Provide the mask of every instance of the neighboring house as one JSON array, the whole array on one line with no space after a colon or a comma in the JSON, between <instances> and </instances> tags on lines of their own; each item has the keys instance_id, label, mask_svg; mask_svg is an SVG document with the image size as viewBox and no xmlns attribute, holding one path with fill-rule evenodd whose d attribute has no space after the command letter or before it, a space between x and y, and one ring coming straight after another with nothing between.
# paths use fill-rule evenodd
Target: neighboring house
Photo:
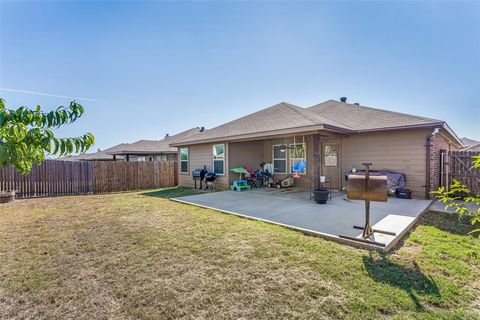
<instances>
[{"instance_id":1,"label":"neighboring house","mask_svg":"<svg viewBox=\"0 0 480 320\"><path fill-rule=\"evenodd\" d=\"M177 160L177 148L169 145L181 140L189 138L203 131L203 127L201 128L193 128L171 136L167 134L163 140L141 140L131 143L123 144L113 150L106 151L106 153L116 160L122 158L126 161L156 161Z\"/></svg>"},{"instance_id":2,"label":"neighboring house","mask_svg":"<svg viewBox=\"0 0 480 320\"><path fill-rule=\"evenodd\" d=\"M60 158L60 160L71 161L113 161L114 159L112 155L107 153L108 152L112 152L118 149L121 149L124 144L120 144L113 147L103 150L98 149L98 151L93 153L87 153L76 155L71 156L67 156ZM122 156L116 159L119 160L123 160Z\"/></svg>"},{"instance_id":3,"label":"neighboring house","mask_svg":"<svg viewBox=\"0 0 480 320\"><path fill-rule=\"evenodd\" d=\"M283 178L292 172L292 167L298 160L306 159L308 163L306 170L296 182L299 187L310 187L311 177L326 176L334 188L346 187L345 174L353 168L362 168L362 162L373 162L373 169L389 169L405 173L407 181L406 187L412 189L414 197L429 197L429 192L439 186L440 149L457 150L463 147L460 140L444 121L362 106L334 100L330 100L308 108L303 108L287 103L281 103L227 123L174 143L170 146L179 147L179 186L193 186L191 171L204 166L220 175L215 182L219 188L228 188L232 180L238 178L238 174L232 173L228 169L240 166L250 165L255 168L262 162L273 163L276 178Z\"/></svg>"},{"instance_id":4,"label":"neighboring house","mask_svg":"<svg viewBox=\"0 0 480 320\"><path fill-rule=\"evenodd\" d=\"M480 151L480 141L478 141L470 139L464 137L461 140L465 147L460 151L472 151L476 152Z\"/></svg>"}]
</instances>

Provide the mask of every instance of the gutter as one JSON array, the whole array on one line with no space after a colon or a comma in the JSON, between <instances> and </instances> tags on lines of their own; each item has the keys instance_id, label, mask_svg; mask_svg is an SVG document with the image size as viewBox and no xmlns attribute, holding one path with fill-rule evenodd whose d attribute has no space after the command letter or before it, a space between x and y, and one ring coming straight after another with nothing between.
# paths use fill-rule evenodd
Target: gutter
<instances>
[{"instance_id":1,"label":"gutter","mask_svg":"<svg viewBox=\"0 0 480 320\"><path fill-rule=\"evenodd\" d=\"M405 126L387 127L372 129L370 129L358 130L358 133L369 132L389 131L398 130L408 130L415 129L428 128L432 128L443 127L445 124L445 122L441 121L440 122L436 122L424 124L412 125Z\"/></svg>"},{"instance_id":2,"label":"gutter","mask_svg":"<svg viewBox=\"0 0 480 320\"><path fill-rule=\"evenodd\" d=\"M156 150L158 151L122 151L106 152L106 154L111 155L151 155L170 154L174 154L178 152L174 151L160 151Z\"/></svg>"},{"instance_id":3,"label":"gutter","mask_svg":"<svg viewBox=\"0 0 480 320\"><path fill-rule=\"evenodd\" d=\"M330 130L341 133L350 134L356 134L372 132L392 131L399 130L408 130L425 128L427 129L441 127L446 129L453 137L458 139L451 129L442 121L416 125L389 127L360 130L353 130L339 127L327 124L303 127L301 127L300 131L296 130L298 128L291 128L279 130L273 130L260 132L256 132L248 134L235 135L226 137L217 137L211 138L180 141L170 144L170 147L177 147L221 141L232 141L244 139L261 138L278 135L295 133L299 133L317 130Z\"/></svg>"},{"instance_id":4,"label":"gutter","mask_svg":"<svg viewBox=\"0 0 480 320\"><path fill-rule=\"evenodd\" d=\"M259 132L255 132L247 134L243 134L235 135L224 137L218 137L202 139L196 139L192 141L185 140L176 142L169 145L171 147L177 147L200 144L206 143L219 142L233 142L237 140L250 139L254 140L256 139L267 138L284 135L285 134L297 134L314 133L319 130L328 130L337 132L342 133L353 134L357 134L357 131L324 124L325 125L315 125L309 126L280 129L271 130Z\"/></svg>"}]
</instances>

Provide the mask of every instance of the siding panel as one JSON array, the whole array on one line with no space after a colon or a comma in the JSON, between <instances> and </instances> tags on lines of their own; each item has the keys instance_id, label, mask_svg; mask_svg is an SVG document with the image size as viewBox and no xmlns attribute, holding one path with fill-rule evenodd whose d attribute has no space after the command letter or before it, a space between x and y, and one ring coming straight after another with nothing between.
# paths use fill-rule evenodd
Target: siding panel
<instances>
[{"instance_id":1,"label":"siding panel","mask_svg":"<svg viewBox=\"0 0 480 320\"><path fill-rule=\"evenodd\" d=\"M189 146L189 167L188 174L180 173L180 167L179 168L179 177L178 181L180 186L194 187L194 182L192 178L192 170L205 167L206 166L207 170L212 171L213 169L213 144L203 144L201 145L195 145ZM226 189L228 186L228 147L225 143L225 171L226 171L224 176L218 176L215 182L215 186L220 189ZM180 161L178 161L179 165L180 166Z\"/></svg>"},{"instance_id":2,"label":"siding panel","mask_svg":"<svg viewBox=\"0 0 480 320\"><path fill-rule=\"evenodd\" d=\"M432 131L426 130L415 130L413 131L403 131L361 134L342 139L342 168L343 172L349 171L353 167L362 168L362 163L367 162L373 163L372 169L389 169L405 173L407 181L406 187L412 190L414 197L424 197L425 193L426 175L426 136ZM346 181L342 181L344 187Z\"/></svg>"}]
</instances>

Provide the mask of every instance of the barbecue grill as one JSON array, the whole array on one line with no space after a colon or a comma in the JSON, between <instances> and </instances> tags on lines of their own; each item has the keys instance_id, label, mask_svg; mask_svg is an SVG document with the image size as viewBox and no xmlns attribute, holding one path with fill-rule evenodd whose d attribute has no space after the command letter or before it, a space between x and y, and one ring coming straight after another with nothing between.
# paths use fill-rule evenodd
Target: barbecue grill
<instances>
[{"instance_id":1,"label":"barbecue grill","mask_svg":"<svg viewBox=\"0 0 480 320\"><path fill-rule=\"evenodd\" d=\"M204 179L205 175L207 171L205 167L203 169L199 168L192 171L192 178L194 181L195 189L197 189L197 181L200 181L199 189L202 189L202 183Z\"/></svg>"},{"instance_id":2,"label":"barbecue grill","mask_svg":"<svg viewBox=\"0 0 480 320\"><path fill-rule=\"evenodd\" d=\"M204 189L208 189L215 190L215 188L214 181L215 181L217 176L216 175L214 172L206 172L204 178L205 183L204 188Z\"/></svg>"},{"instance_id":3,"label":"barbecue grill","mask_svg":"<svg viewBox=\"0 0 480 320\"><path fill-rule=\"evenodd\" d=\"M210 172L206 169L205 165L203 169L196 169L192 171L192 179L194 180L195 186L195 190L197 187L197 181L199 181L199 189L207 188L209 185L213 187L213 183L216 179L216 175L214 172Z\"/></svg>"}]
</instances>

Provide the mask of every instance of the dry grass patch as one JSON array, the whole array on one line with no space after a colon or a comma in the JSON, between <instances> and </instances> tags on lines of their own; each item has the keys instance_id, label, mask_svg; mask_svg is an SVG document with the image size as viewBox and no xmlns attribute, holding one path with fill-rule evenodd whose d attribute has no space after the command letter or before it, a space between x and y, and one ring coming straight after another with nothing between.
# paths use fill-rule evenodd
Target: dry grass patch
<instances>
[{"instance_id":1,"label":"dry grass patch","mask_svg":"<svg viewBox=\"0 0 480 320\"><path fill-rule=\"evenodd\" d=\"M311 237L281 227L244 219L137 193L24 200L2 206L0 217L0 318L164 319L183 318L250 319L265 318L370 319L394 317L401 318L467 318L475 315L473 304L479 288L471 284L478 275L478 260L461 252L466 248L478 251L479 241L436 228L434 222L427 219L405 241L404 247L389 257ZM453 249L443 250L438 241ZM452 269L450 264L438 260L449 261L457 266Z\"/></svg>"}]
</instances>

